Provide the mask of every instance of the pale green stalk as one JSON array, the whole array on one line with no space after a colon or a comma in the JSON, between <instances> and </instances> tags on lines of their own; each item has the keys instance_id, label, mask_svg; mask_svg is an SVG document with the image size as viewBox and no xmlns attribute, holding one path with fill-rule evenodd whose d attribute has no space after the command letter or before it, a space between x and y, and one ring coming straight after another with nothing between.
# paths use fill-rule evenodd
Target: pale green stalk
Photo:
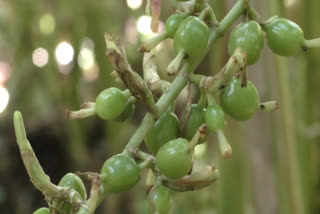
<instances>
[{"instance_id":1,"label":"pale green stalk","mask_svg":"<svg viewBox=\"0 0 320 214\"><path fill-rule=\"evenodd\" d=\"M206 126L208 125L204 124L200 126L191 140L188 145L188 151L193 152L196 145L203 141L204 138L207 132L208 127Z\"/></svg>"},{"instance_id":2,"label":"pale green stalk","mask_svg":"<svg viewBox=\"0 0 320 214\"><path fill-rule=\"evenodd\" d=\"M232 156L232 149L225 136L222 130L218 130L217 133L219 146L221 153L222 156L226 159L231 158Z\"/></svg>"},{"instance_id":3,"label":"pale green stalk","mask_svg":"<svg viewBox=\"0 0 320 214\"><path fill-rule=\"evenodd\" d=\"M51 183L49 176L46 175L37 159L29 142L26 136L26 134L23 120L22 116L20 112L15 112L14 115L14 125L17 141L20 151L22 159L29 175L31 180L35 187L43 193L46 194L50 195L54 197L54 196L58 195L59 191L59 189L55 185Z\"/></svg>"},{"instance_id":4,"label":"pale green stalk","mask_svg":"<svg viewBox=\"0 0 320 214\"><path fill-rule=\"evenodd\" d=\"M99 197L99 192L101 184L101 181L99 176L97 176L93 179L92 183L90 195L90 197L88 201L88 214L94 214L95 210L97 206L97 202Z\"/></svg>"},{"instance_id":5,"label":"pale green stalk","mask_svg":"<svg viewBox=\"0 0 320 214\"><path fill-rule=\"evenodd\" d=\"M304 43L304 45L308 48L320 48L320 38L316 38L318 39L305 40Z\"/></svg>"},{"instance_id":6,"label":"pale green stalk","mask_svg":"<svg viewBox=\"0 0 320 214\"><path fill-rule=\"evenodd\" d=\"M155 64L155 55L152 50L149 54L148 52L144 53L143 62L143 77L145 81L155 97L161 97L163 93L165 93L169 88L171 84L171 83L168 82L164 80L161 80L158 74L158 69L156 65Z\"/></svg>"},{"instance_id":7,"label":"pale green stalk","mask_svg":"<svg viewBox=\"0 0 320 214\"><path fill-rule=\"evenodd\" d=\"M16 137L19 148L23 162L30 178L35 187L45 195L47 199L51 200L53 199L70 201L72 204L79 205L83 203L80 194L74 190L67 187L65 188L54 185L50 180L50 176L46 175L34 153L34 152L27 138L23 120L22 116L20 112L16 111L13 118Z\"/></svg>"},{"instance_id":8,"label":"pale green stalk","mask_svg":"<svg viewBox=\"0 0 320 214\"><path fill-rule=\"evenodd\" d=\"M269 102L260 103L259 106L258 110L260 111L264 111L268 112L273 111L279 109L279 102L275 101L267 101Z\"/></svg>"}]
</instances>

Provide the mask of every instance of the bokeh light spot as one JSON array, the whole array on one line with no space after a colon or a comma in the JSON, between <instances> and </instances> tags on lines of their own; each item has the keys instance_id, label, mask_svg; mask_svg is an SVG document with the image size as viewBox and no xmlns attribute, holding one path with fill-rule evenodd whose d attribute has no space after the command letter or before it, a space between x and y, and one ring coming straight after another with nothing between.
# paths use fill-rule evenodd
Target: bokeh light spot
<instances>
[{"instance_id":1,"label":"bokeh light spot","mask_svg":"<svg viewBox=\"0 0 320 214\"><path fill-rule=\"evenodd\" d=\"M0 87L0 113L2 113L6 108L8 104L9 100L9 94L6 88L5 88L1 86Z\"/></svg>"},{"instance_id":2,"label":"bokeh light spot","mask_svg":"<svg viewBox=\"0 0 320 214\"><path fill-rule=\"evenodd\" d=\"M142 0L128 0L126 1L129 8L135 10L140 8L142 4Z\"/></svg>"},{"instance_id":3,"label":"bokeh light spot","mask_svg":"<svg viewBox=\"0 0 320 214\"><path fill-rule=\"evenodd\" d=\"M48 62L49 58L49 55L47 50L43 48L38 48L33 51L32 58L33 62L36 66L41 67L45 66Z\"/></svg>"},{"instance_id":4,"label":"bokeh light spot","mask_svg":"<svg viewBox=\"0 0 320 214\"><path fill-rule=\"evenodd\" d=\"M9 65L10 64L4 61L0 61L0 84L2 84L8 80L10 76L11 70L11 66Z\"/></svg>"},{"instance_id":5,"label":"bokeh light spot","mask_svg":"<svg viewBox=\"0 0 320 214\"><path fill-rule=\"evenodd\" d=\"M285 0L285 5L286 7L290 7L294 5L299 1L297 0Z\"/></svg>"},{"instance_id":6,"label":"bokeh light spot","mask_svg":"<svg viewBox=\"0 0 320 214\"><path fill-rule=\"evenodd\" d=\"M78 56L78 62L81 69L86 70L91 68L94 64L94 54L92 50L88 48L82 48Z\"/></svg>"},{"instance_id":7,"label":"bokeh light spot","mask_svg":"<svg viewBox=\"0 0 320 214\"><path fill-rule=\"evenodd\" d=\"M51 15L53 14L48 13L44 15L40 18L40 24L39 22L40 28L40 32L46 35L48 35L54 32L55 28L55 20L53 16Z\"/></svg>"},{"instance_id":8,"label":"bokeh light spot","mask_svg":"<svg viewBox=\"0 0 320 214\"><path fill-rule=\"evenodd\" d=\"M56 47L55 54L56 59L60 66L61 65L67 65L72 62L74 55L74 50L72 46L67 42L63 41Z\"/></svg>"},{"instance_id":9,"label":"bokeh light spot","mask_svg":"<svg viewBox=\"0 0 320 214\"><path fill-rule=\"evenodd\" d=\"M144 35L152 35L153 33L151 29L151 17L149 16L143 16L139 17L139 18L137 22L137 28L140 33Z\"/></svg>"}]
</instances>

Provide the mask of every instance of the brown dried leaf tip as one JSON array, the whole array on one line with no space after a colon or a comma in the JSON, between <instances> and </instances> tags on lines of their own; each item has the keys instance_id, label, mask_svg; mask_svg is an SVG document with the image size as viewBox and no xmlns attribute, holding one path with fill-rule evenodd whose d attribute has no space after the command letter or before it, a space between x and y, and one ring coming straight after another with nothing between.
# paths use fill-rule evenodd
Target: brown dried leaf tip
<instances>
[{"instance_id":1,"label":"brown dried leaf tip","mask_svg":"<svg viewBox=\"0 0 320 214\"><path fill-rule=\"evenodd\" d=\"M133 70L128 62L126 55L125 50L122 44L118 41L113 41L113 38L109 34L105 33L105 38L107 49L106 54L112 65L114 69L117 73L119 77L130 91L133 96L134 96L142 102L143 102L147 110L148 111L155 115L157 115L155 104L152 93L145 82L138 73Z\"/></svg>"}]
</instances>

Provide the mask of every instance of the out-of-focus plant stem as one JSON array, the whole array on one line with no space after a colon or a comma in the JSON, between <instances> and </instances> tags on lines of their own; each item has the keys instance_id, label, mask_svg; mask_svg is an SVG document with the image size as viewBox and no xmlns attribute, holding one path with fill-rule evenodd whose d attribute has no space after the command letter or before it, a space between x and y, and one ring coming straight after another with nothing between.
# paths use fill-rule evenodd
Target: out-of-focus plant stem
<instances>
[{"instance_id":1,"label":"out-of-focus plant stem","mask_svg":"<svg viewBox=\"0 0 320 214\"><path fill-rule=\"evenodd\" d=\"M246 193L248 192L245 188L245 177L247 165L246 159L245 148L247 139L243 136L244 130L239 123L235 123L231 124L231 120L228 124L228 128L226 131L226 135L230 142L236 142L231 144L233 151L232 159L224 160L221 156L219 163L219 169L221 174L218 185L219 185L219 189L218 214L229 214L234 213L241 214L245 213L245 209Z\"/></svg>"},{"instance_id":2,"label":"out-of-focus plant stem","mask_svg":"<svg viewBox=\"0 0 320 214\"><path fill-rule=\"evenodd\" d=\"M304 188L304 196L306 207L306 213L315 213L315 205L319 203L314 199L318 198L315 194L316 179L318 178L319 174L317 165L316 165L319 160L317 157L317 146L314 141L314 139L308 139L305 132L301 131L301 126L304 127L302 130L311 125L315 120L315 116L319 108L319 95L314 87L318 87L319 75L317 71L319 68L319 49L315 49L313 50L309 50L304 57L300 60L300 64L296 80L297 90L297 117L301 124L298 127L298 138L300 143L299 146L299 150L303 158L300 164L300 168L305 176L303 176L302 184ZM311 0L302 2L302 10L299 15L302 24L302 28L307 39L319 37L320 33L320 28L317 20L319 20L320 16L318 9L320 6L320 2L316 0Z\"/></svg>"},{"instance_id":3,"label":"out-of-focus plant stem","mask_svg":"<svg viewBox=\"0 0 320 214\"><path fill-rule=\"evenodd\" d=\"M293 95L289 81L289 68L288 59L279 56L275 56L277 79L281 103L280 113L281 117L281 123L283 127L283 142L278 143L284 143L284 150L276 154L286 157L287 166L286 167L286 173L280 171L281 176L279 186L286 185L285 192L286 193L280 192L280 194L285 194L285 199L281 201L285 203L289 209L286 212L296 214L305 214L305 202L303 198L303 187L301 181L301 175L300 165L301 157L299 152L298 154L298 148L296 132L296 118L294 113L293 100L292 101ZM284 16L285 9L283 0L272 0L270 3L271 14L276 14L280 16ZM280 210L283 211L282 205L280 203ZM278 157L279 161L284 157Z\"/></svg>"},{"instance_id":4,"label":"out-of-focus plant stem","mask_svg":"<svg viewBox=\"0 0 320 214\"><path fill-rule=\"evenodd\" d=\"M73 161L73 164L78 168L84 167L90 165L92 159L89 156L88 151L86 146L87 142L86 135L87 130L86 127L86 121L78 121L71 121L68 125L69 142L68 145L69 152ZM74 63L74 65L71 73L70 73L66 83L66 87L67 89L64 98L64 103L69 103L73 108L80 106L82 102L79 96L78 89L77 85L78 85L81 79L82 74L78 63ZM75 53L79 53L81 39L84 37L83 32L81 28L81 19L79 18L76 22L76 27L73 28L71 32L70 38L72 38L73 48L74 46ZM67 2L66 1L60 2L59 6L62 8L70 8L76 5L84 5L84 0L76 1L72 0ZM69 13L69 11L65 11L61 10L65 13ZM72 21L68 20L70 22Z\"/></svg>"},{"instance_id":5,"label":"out-of-focus plant stem","mask_svg":"<svg viewBox=\"0 0 320 214\"><path fill-rule=\"evenodd\" d=\"M296 95L297 99L296 101L296 105L297 129L297 141L298 139L297 148L299 159L299 166L301 178L302 194L305 206L305 213L311 213L311 187L313 186L311 168L312 170L312 156L313 156L311 148L312 146L311 142L306 137L300 127L304 127L307 123L309 112L311 112L310 106L306 105L309 99L308 92L307 81L308 72L307 57L302 55L298 62L299 63L297 71L296 82Z\"/></svg>"},{"instance_id":6,"label":"out-of-focus plant stem","mask_svg":"<svg viewBox=\"0 0 320 214\"><path fill-rule=\"evenodd\" d=\"M223 66L226 53L226 51L224 52L220 51L222 50L226 50L226 45L222 42L224 42L224 39L220 39L222 40L216 44L214 49L212 50L211 51L210 56L211 60L210 61L210 65L211 69L210 70L211 74L213 74L219 71L222 66ZM218 19L222 18L225 13L225 2L221 1L212 1L212 5L211 5Z\"/></svg>"}]
</instances>

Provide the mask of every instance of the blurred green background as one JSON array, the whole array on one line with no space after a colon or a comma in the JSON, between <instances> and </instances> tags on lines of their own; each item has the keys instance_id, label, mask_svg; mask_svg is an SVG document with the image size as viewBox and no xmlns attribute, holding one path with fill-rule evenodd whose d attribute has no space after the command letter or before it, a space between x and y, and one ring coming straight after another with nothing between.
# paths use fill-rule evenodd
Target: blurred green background
<instances>
[{"instance_id":1,"label":"blurred green background","mask_svg":"<svg viewBox=\"0 0 320 214\"><path fill-rule=\"evenodd\" d=\"M33 187L21 160L13 131L12 116L15 110L20 110L24 117L29 139L42 166L53 182L57 183L65 173L79 171L98 171L107 158L121 151L145 114L144 108L140 104L136 104L136 112L130 121L123 123L103 121L96 117L74 121L67 120L64 113L66 109L76 110L84 101L94 101L97 94L102 90L111 86L123 87L110 76L112 68L105 56L104 32L108 32L122 41L126 48L130 63L137 72L142 73L142 55L137 52L138 44L151 35L149 27L150 17L144 15L146 1L138 0L90 0L56 0L52 1L0 0L0 214L14 213L19 214L32 213L35 209L46 205L42 194ZM175 194L173 207L171 213L180 214L210 214L214 213L225 214L268 214L272 213L291 214L299 214L320 213L319 137L320 133L320 59L320 49L315 49L291 58L276 57L266 45L261 58L257 64L249 67L249 79L256 85L262 101L276 100L280 101L280 110L271 113L259 112L248 122L234 122L229 117L226 135L233 148L233 158L229 160L220 160L215 134L211 136L207 146L197 153L197 159L216 164L221 173L221 177L217 183L201 191ZM253 0L253 4L264 20L273 15L277 15L289 18L301 26L307 39L320 37L320 0ZM96 213L146 213L146 198L143 178L138 186L125 193L107 196ZM196 72L209 75L216 73L228 61L227 46L228 31L225 37L218 41L199 67ZM171 40L157 47L157 59L162 78L169 79L163 72L174 55ZM236 1L232 0L211 0L210 2L220 20ZM161 21L165 21L169 15L175 12L175 0L162 0ZM183 95L177 102L176 114L180 116L186 103Z\"/></svg>"}]
</instances>

